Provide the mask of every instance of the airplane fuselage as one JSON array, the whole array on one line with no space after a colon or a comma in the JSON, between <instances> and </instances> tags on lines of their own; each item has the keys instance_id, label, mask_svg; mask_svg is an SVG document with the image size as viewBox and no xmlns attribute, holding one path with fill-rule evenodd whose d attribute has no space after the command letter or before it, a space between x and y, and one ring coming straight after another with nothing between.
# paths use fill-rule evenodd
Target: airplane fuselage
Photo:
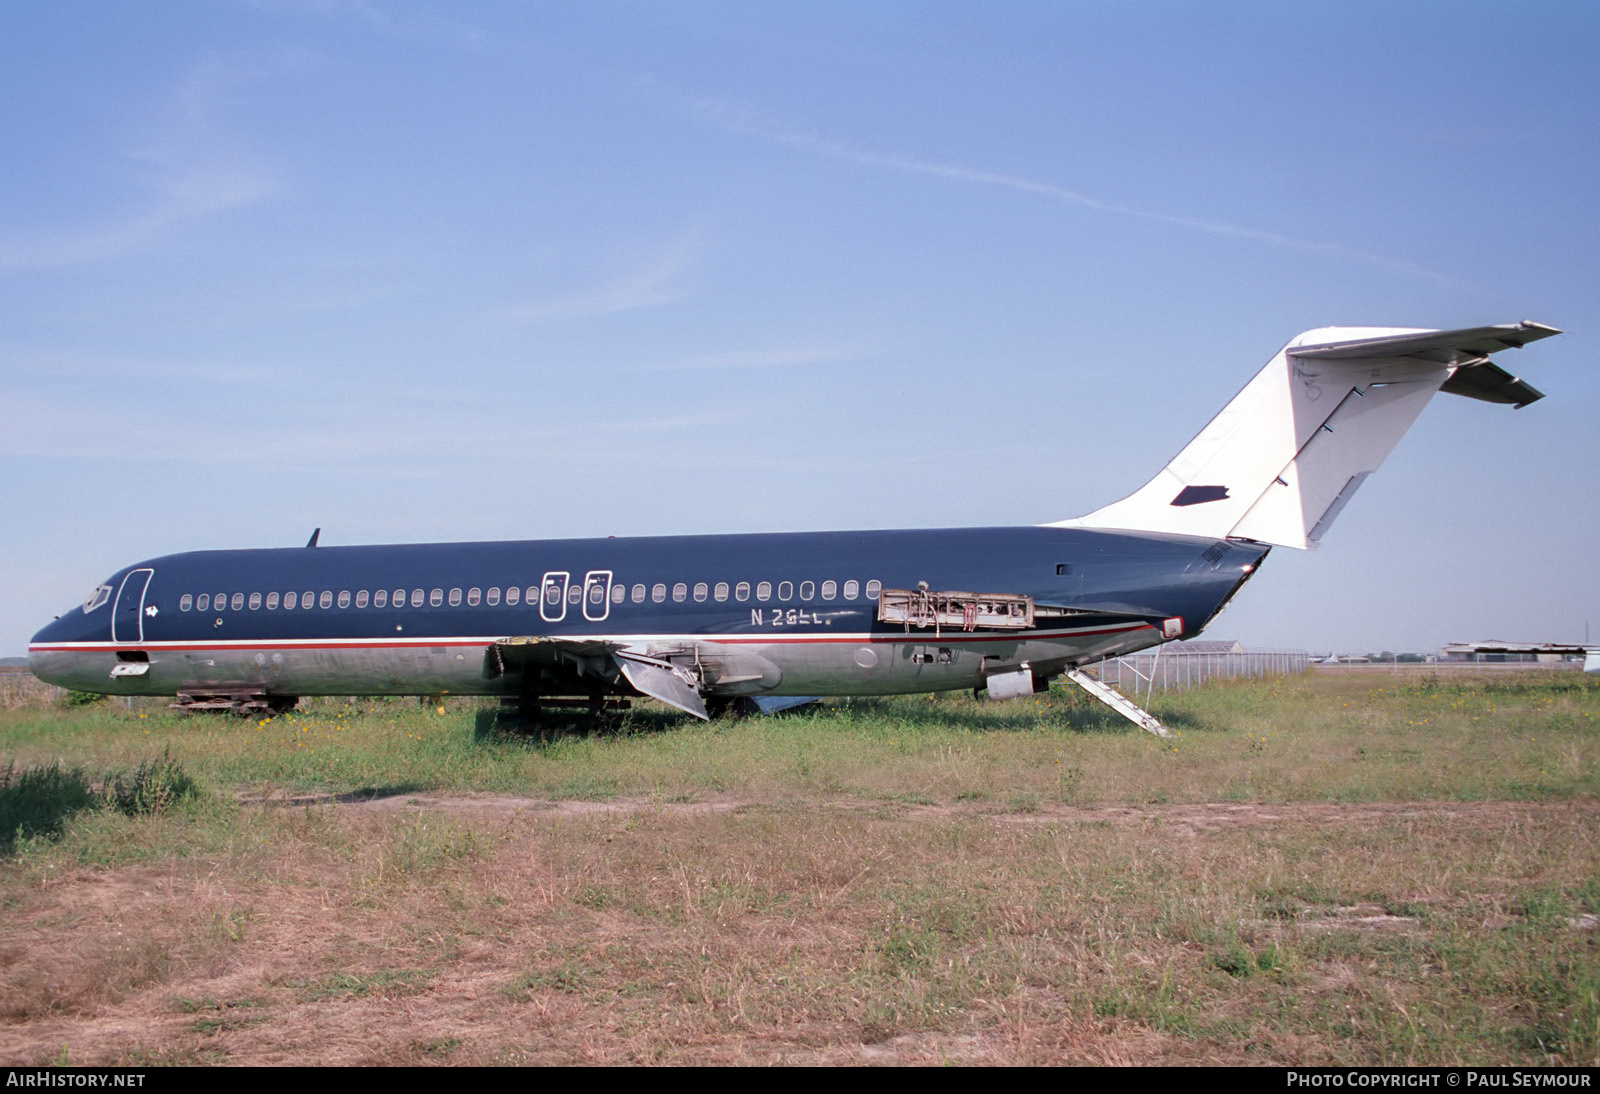
<instances>
[{"instance_id":1,"label":"airplane fuselage","mask_svg":"<svg viewBox=\"0 0 1600 1094\"><path fill-rule=\"evenodd\" d=\"M43 628L30 643L29 664L39 678L70 688L134 696L222 689L285 696L340 694L568 694L593 689L605 675L585 654L619 648L692 670L706 696L871 695L982 687L988 677L1027 666L1040 679L1072 665L1198 633L1267 554L1262 544L1163 534L1043 527L594 539L192 552L153 559L119 570L87 601ZM878 609L883 589L999 593L1032 598L1038 615L1021 630L884 622ZM629 694L628 684L612 672L606 690Z\"/></svg>"}]
</instances>

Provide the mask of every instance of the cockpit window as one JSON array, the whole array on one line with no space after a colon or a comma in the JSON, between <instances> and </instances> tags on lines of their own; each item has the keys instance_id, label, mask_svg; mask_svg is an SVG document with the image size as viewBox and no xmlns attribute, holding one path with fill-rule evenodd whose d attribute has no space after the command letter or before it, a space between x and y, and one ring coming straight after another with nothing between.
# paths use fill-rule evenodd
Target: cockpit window
<instances>
[{"instance_id":1,"label":"cockpit window","mask_svg":"<svg viewBox=\"0 0 1600 1094\"><path fill-rule=\"evenodd\" d=\"M96 588L84 602L82 611L86 614L95 610L106 603L109 599L112 591L109 584L102 584Z\"/></svg>"}]
</instances>

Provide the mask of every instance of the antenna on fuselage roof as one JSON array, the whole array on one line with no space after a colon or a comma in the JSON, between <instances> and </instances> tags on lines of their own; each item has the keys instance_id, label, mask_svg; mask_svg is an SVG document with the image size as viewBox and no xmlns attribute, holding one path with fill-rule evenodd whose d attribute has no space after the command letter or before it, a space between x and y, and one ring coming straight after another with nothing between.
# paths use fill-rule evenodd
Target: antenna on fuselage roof
<instances>
[{"instance_id":1,"label":"antenna on fuselage roof","mask_svg":"<svg viewBox=\"0 0 1600 1094\"><path fill-rule=\"evenodd\" d=\"M315 548L318 544L321 529L319 525L312 533L306 544L306 548Z\"/></svg>"}]
</instances>

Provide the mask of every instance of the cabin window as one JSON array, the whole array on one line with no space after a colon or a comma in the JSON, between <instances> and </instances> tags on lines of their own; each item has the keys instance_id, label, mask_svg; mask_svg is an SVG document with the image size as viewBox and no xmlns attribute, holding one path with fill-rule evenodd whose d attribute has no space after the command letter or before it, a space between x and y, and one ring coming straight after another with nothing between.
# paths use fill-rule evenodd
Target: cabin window
<instances>
[{"instance_id":1,"label":"cabin window","mask_svg":"<svg viewBox=\"0 0 1600 1094\"><path fill-rule=\"evenodd\" d=\"M505 596L505 603L509 606L516 606L520 601L521 593L520 588L512 586L507 588Z\"/></svg>"},{"instance_id":2,"label":"cabin window","mask_svg":"<svg viewBox=\"0 0 1600 1094\"><path fill-rule=\"evenodd\" d=\"M306 591L301 594L301 606L306 610L312 609L314 605L314 594L310 591Z\"/></svg>"},{"instance_id":3,"label":"cabin window","mask_svg":"<svg viewBox=\"0 0 1600 1094\"><path fill-rule=\"evenodd\" d=\"M227 598L225 593L217 593L212 596L214 610L220 611L226 609L226 602Z\"/></svg>"},{"instance_id":4,"label":"cabin window","mask_svg":"<svg viewBox=\"0 0 1600 1094\"><path fill-rule=\"evenodd\" d=\"M814 596L816 591L814 582L810 581L801 582L800 589L800 598L804 601L810 601Z\"/></svg>"},{"instance_id":5,"label":"cabin window","mask_svg":"<svg viewBox=\"0 0 1600 1094\"><path fill-rule=\"evenodd\" d=\"M667 592L665 584L661 583L657 583L652 587L651 596L652 601L656 603L661 603L665 601Z\"/></svg>"},{"instance_id":6,"label":"cabin window","mask_svg":"<svg viewBox=\"0 0 1600 1094\"><path fill-rule=\"evenodd\" d=\"M739 582L735 588L734 593L736 601L744 602L749 599L751 588L749 582Z\"/></svg>"},{"instance_id":7,"label":"cabin window","mask_svg":"<svg viewBox=\"0 0 1600 1094\"><path fill-rule=\"evenodd\" d=\"M859 582L852 579L845 582L843 590L844 597L851 600L855 599L859 596L860 587Z\"/></svg>"},{"instance_id":8,"label":"cabin window","mask_svg":"<svg viewBox=\"0 0 1600 1094\"><path fill-rule=\"evenodd\" d=\"M414 608L419 608L423 606L425 595L424 589L419 588L414 588L410 595L410 606Z\"/></svg>"},{"instance_id":9,"label":"cabin window","mask_svg":"<svg viewBox=\"0 0 1600 1094\"><path fill-rule=\"evenodd\" d=\"M601 584L597 583L589 586L589 598L590 604L598 606L604 602L606 595L605 586Z\"/></svg>"},{"instance_id":10,"label":"cabin window","mask_svg":"<svg viewBox=\"0 0 1600 1094\"><path fill-rule=\"evenodd\" d=\"M348 609L352 601L351 593L347 590L341 590L338 594L337 601L339 609Z\"/></svg>"},{"instance_id":11,"label":"cabin window","mask_svg":"<svg viewBox=\"0 0 1600 1094\"><path fill-rule=\"evenodd\" d=\"M618 584L611 587L610 595L610 599L613 604L622 604L626 596L626 590L623 585Z\"/></svg>"},{"instance_id":12,"label":"cabin window","mask_svg":"<svg viewBox=\"0 0 1600 1094\"><path fill-rule=\"evenodd\" d=\"M821 588L821 595L824 600L834 600L837 594L837 586L835 581L831 580L827 580L822 583Z\"/></svg>"},{"instance_id":13,"label":"cabin window","mask_svg":"<svg viewBox=\"0 0 1600 1094\"><path fill-rule=\"evenodd\" d=\"M444 594L442 589L436 587L430 591L428 602L431 607L437 607L442 605L444 601Z\"/></svg>"},{"instance_id":14,"label":"cabin window","mask_svg":"<svg viewBox=\"0 0 1600 1094\"><path fill-rule=\"evenodd\" d=\"M262 603L262 595L258 592L252 592L249 596L248 605L251 610L259 610Z\"/></svg>"},{"instance_id":15,"label":"cabin window","mask_svg":"<svg viewBox=\"0 0 1600 1094\"><path fill-rule=\"evenodd\" d=\"M318 602L320 608L325 610L330 608L333 603L333 594L331 590L323 590L320 595Z\"/></svg>"},{"instance_id":16,"label":"cabin window","mask_svg":"<svg viewBox=\"0 0 1600 1094\"><path fill-rule=\"evenodd\" d=\"M560 602L561 596L561 589L559 585L551 584L545 588L544 593L546 602L552 606L556 605Z\"/></svg>"},{"instance_id":17,"label":"cabin window","mask_svg":"<svg viewBox=\"0 0 1600 1094\"><path fill-rule=\"evenodd\" d=\"M764 602L769 600L772 595L772 584L767 581L761 581L756 588L756 595L758 600Z\"/></svg>"},{"instance_id":18,"label":"cabin window","mask_svg":"<svg viewBox=\"0 0 1600 1094\"><path fill-rule=\"evenodd\" d=\"M458 587L450 589L448 596L448 602L453 607L459 606L462 602L463 596L463 591Z\"/></svg>"},{"instance_id":19,"label":"cabin window","mask_svg":"<svg viewBox=\"0 0 1600 1094\"><path fill-rule=\"evenodd\" d=\"M479 606L481 599L481 589L474 587L468 590L467 595L467 602L469 606Z\"/></svg>"},{"instance_id":20,"label":"cabin window","mask_svg":"<svg viewBox=\"0 0 1600 1094\"><path fill-rule=\"evenodd\" d=\"M230 603L231 609L235 611L242 610L244 603L244 594L237 592L232 595Z\"/></svg>"},{"instance_id":21,"label":"cabin window","mask_svg":"<svg viewBox=\"0 0 1600 1094\"><path fill-rule=\"evenodd\" d=\"M694 587L694 598L696 602L702 602L706 600L708 593L708 588L707 584L703 582L698 582Z\"/></svg>"},{"instance_id":22,"label":"cabin window","mask_svg":"<svg viewBox=\"0 0 1600 1094\"><path fill-rule=\"evenodd\" d=\"M793 582L785 581L779 584L777 592L777 598L781 601L787 601L793 599Z\"/></svg>"},{"instance_id":23,"label":"cabin window","mask_svg":"<svg viewBox=\"0 0 1600 1094\"><path fill-rule=\"evenodd\" d=\"M192 594L185 594L180 598L179 605L179 610L185 612L191 610L193 603L193 598Z\"/></svg>"},{"instance_id":24,"label":"cabin window","mask_svg":"<svg viewBox=\"0 0 1600 1094\"><path fill-rule=\"evenodd\" d=\"M524 593L524 601L530 605L536 603L538 595L538 586L528 586Z\"/></svg>"},{"instance_id":25,"label":"cabin window","mask_svg":"<svg viewBox=\"0 0 1600 1094\"><path fill-rule=\"evenodd\" d=\"M868 582L866 588L866 594L869 600L877 600L881 591L882 585L881 581L874 579Z\"/></svg>"},{"instance_id":26,"label":"cabin window","mask_svg":"<svg viewBox=\"0 0 1600 1094\"><path fill-rule=\"evenodd\" d=\"M687 594L687 587L685 583L674 583L673 590L673 600L680 603L686 600Z\"/></svg>"},{"instance_id":27,"label":"cabin window","mask_svg":"<svg viewBox=\"0 0 1600 1094\"><path fill-rule=\"evenodd\" d=\"M278 592L275 591L267 593L265 601L265 607L269 610L276 610L279 605L280 596Z\"/></svg>"},{"instance_id":28,"label":"cabin window","mask_svg":"<svg viewBox=\"0 0 1600 1094\"><path fill-rule=\"evenodd\" d=\"M296 608L297 604L297 594L291 591L284 594L283 603L285 610L292 610ZM204 604L202 603L199 608L204 611ZM204 596L200 599L204 602Z\"/></svg>"},{"instance_id":29,"label":"cabin window","mask_svg":"<svg viewBox=\"0 0 1600 1094\"><path fill-rule=\"evenodd\" d=\"M578 605L582 599L582 590L577 584L570 584L567 590L567 602L572 605Z\"/></svg>"},{"instance_id":30,"label":"cabin window","mask_svg":"<svg viewBox=\"0 0 1600 1094\"><path fill-rule=\"evenodd\" d=\"M355 595L355 604L358 609L363 609L367 607L369 600L369 596L368 591L363 589L358 591Z\"/></svg>"},{"instance_id":31,"label":"cabin window","mask_svg":"<svg viewBox=\"0 0 1600 1094\"><path fill-rule=\"evenodd\" d=\"M646 588L644 584L636 584L631 588L630 597L633 603L639 604L644 602L646 595Z\"/></svg>"},{"instance_id":32,"label":"cabin window","mask_svg":"<svg viewBox=\"0 0 1600 1094\"><path fill-rule=\"evenodd\" d=\"M379 589L374 592L372 601L374 608L383 608L387 606L388 600L387 590Z\"/></svg>"},{"instance_id":33,"label":"cabin window","mask_svg":"<svg viewBox=\"0 0 1600 1094\"><path fill-rule=\"evenodd\" d=\"M728 599L729 593L729 584L726 582L718 582L714 588L714 599L719 602L724 602Z\"/></svg>"},{"instance_id":34,"label":"cabin window","mask_svg":"<svg viewBox=\"0 0 1600 1094\"><path fill-rule=\"evenodd\" d=\"M210 599L208 594L199 594L196 600L196 610L201 611L207 611L209 607Z\"/></svg>"},{"instance_id":35,"label":"cabin window","mask_svg":"<svg viewBox=\"0 0 1600 1094\"><path fill-rule=\"evenodd\" d=\"M499 604L500 598L500 589L497 587L490 587L486 594L486 604L489 606L495 606Z\"/></svg>"},{"instance_id":36,"label":"cabin window","mask_svg":"<svg viewBox=\"0 0 1600 1094\"><path fill-rule=\"evenodd\" d=\"M393 591L391 603L393 607L398 608L405 607L407 598L405 589L397 589Z\"/></svg>"}]
</instances>

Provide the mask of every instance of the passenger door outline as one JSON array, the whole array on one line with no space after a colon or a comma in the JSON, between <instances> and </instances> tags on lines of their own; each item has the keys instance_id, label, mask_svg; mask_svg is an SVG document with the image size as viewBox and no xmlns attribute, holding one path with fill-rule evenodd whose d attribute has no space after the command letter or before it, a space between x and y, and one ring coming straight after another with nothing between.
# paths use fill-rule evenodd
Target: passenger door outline
<instances>
[{"instance_id":1,"label":"passenger door outline","mask_svg":"<svg viewBox=\"0 0 1600 1094\"><path fill-rule=\"evenodd\" d=\"M131 570L122 580L114 602L111 620L111 638L113 642L142 643L145 596L154 571L150 567Z\"/></svg>"},{"instance_id":2,"label":"passenger door outline","mask_svg":"<svg viewBox=\"0 0 1600 1094\"><path fill-rule=\"evenodd\" d=\"M610 588L612 580L612 570L592 570L585 575L583 591L583 615L585 620L593 622L603 621L608 617L610 605ZM595 602L592 597L591 590L598 587L601 593L596 613L591 612L591 607Z\"/></svg>"},{"instance_id":3,"label":"passenger door outline","mask_svg":"<svg viewBox=\"0 0 1600 1094\"><path fill-rule=\"evenodd\" d=\"M539 609L541 617L545 622L560 622L564 619L567 608L567 589L570 579L570 571L552 571L545 573L541 583ZM558 593L554 598L550 597L552 587Z\"/></svg>"}]
</instances>

